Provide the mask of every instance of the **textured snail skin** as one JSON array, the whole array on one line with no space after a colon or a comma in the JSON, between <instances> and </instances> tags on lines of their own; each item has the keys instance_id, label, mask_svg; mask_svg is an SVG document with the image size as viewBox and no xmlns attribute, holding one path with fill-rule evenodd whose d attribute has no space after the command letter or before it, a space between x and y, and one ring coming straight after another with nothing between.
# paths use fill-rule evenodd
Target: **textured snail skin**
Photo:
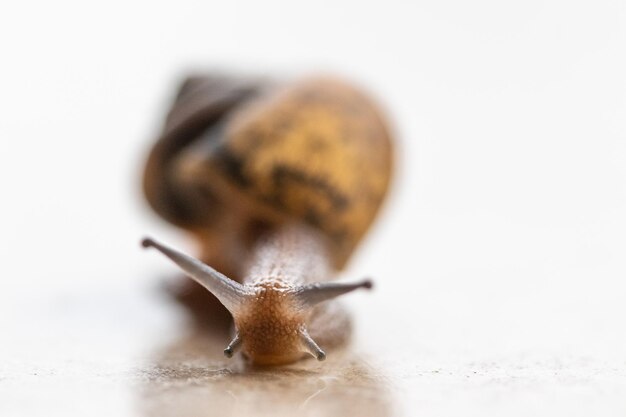
<instances>
[{"instance_id":1,"label":"textured snail skin","mask_svg":"<svg viewBox=\"0 0 626 417\"><path fill-rule=\"evenodd\" d=\"M242 339L242 352L258 364L278 364L291 362L305 356L298 332L305 328L315 341L317 336L322 340L326 339L324 323L319 321L311 322L311 316L326 314L324 304L311 309L302 308L295 296L296 288L309 283L327 281L336 274L330 266L326 246L322 238L318 233L306 228L291 225L281 228L279 232L261 240L252 260L250 269L243 282L255 289L254 299L245 305L240 312L234 314L235 325ZM337 339L349 334L346 327L337 332L333 343L340 344L344 341ZM336 317L344 326L349 324L349 320Z\"/></svg>"},{"instance_id":2,"label":"textured snail skin","mask_svg":"<svg viewBox=\"0 0 626 417\"><path fill-rule=\"evenodd\" d=\"M309 352L322 360L325 354L312 340L327 348L345 343L350 333L350 319L334 300L305 308L298 297L298 289L310 284L331 281L344 266L374 219L386 194L392 170L392 145L384 121L375 106L363 93L343 82L328 78L312 78L290 83L272 83L266 80L246 80L221 77L194 77L184 84L167 118L163 134L151 152L144 176L145 194L152 207L168 221L193 233L203 245L201 260L241 284L254 293L231 311L238 336L224 352L230 356L236 346L255 363L274 364L293 362ZM356 288L370 286L361 283Z\"/></svg>"}]
</instances>

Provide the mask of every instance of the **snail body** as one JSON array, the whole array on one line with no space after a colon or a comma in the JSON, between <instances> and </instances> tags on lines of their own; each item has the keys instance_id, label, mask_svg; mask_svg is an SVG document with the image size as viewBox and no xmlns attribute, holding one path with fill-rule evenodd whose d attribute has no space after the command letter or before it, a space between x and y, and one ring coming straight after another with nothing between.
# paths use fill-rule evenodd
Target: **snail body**
<instances>
[{"instance_id":1,"label":"snail body","mask_svg":"<svg viewBox=\"0 0 626 417\"><path fill-rule=\"evenodd\" d=\"M316 342L328 347L343 343L348 338L350 322L344 312L328 300L358 288L371 288L370 280L350 284L331 282L343 267L373 220L383 200L390 180L392 151L389 135L379 112L367 97L353 87L334 79L314 78L288 84L280 84L262 80L238 80L222 78L192 78L184 84L167 119L163 134L151 152L144 176L144 191L152 207L167 220L193 233L204 247L199 261L150 239L143 240L144 246L156 248L175 262L197 282L209 290L233 316L236 334L224 353L229 356L239 349L256 364L276 364L292 362L309 353L321 360L326 356Z\"/></svg>"}]
</instances>

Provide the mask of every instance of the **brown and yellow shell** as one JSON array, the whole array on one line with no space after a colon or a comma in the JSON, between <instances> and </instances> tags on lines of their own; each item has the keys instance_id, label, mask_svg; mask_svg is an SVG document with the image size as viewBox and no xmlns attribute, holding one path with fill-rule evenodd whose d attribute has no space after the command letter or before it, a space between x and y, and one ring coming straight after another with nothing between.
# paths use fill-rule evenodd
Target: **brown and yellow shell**
<instances>
[{"instance_id":1,"label":"brown and yellow shell","mask_svg":"<svg viewBox=\"0 0 626 417\"><path fill-rule=\"evenodd\" d=\"M218 229L223 217L237 213L242 221L230 221L234 228L262 221L271 224L290 221L303 222L321 231L330 242L336 268L342 268L373 221L387 191L392 169L392 147L388 130L379 110L366 95L343 81L327 78L312 78L285 84L196 78L185 84L169 117L162 137L155 147L149 160L144 182L146 193L153 207L166 218L176 224L205 236Z\"/></svg>"}]
</instances>

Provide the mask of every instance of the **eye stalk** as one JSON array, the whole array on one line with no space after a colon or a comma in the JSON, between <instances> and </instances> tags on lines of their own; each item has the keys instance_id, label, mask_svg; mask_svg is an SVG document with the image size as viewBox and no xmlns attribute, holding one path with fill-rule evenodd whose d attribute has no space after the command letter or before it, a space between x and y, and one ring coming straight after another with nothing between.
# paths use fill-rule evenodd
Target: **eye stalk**
<instances>
[{"instance_id":1,"label":"eye stalk","mask_svg":"<svg viewBox=\"0 0 626 417\"><path fill-rule=\"evenodd\" d=\"M314 283L299 287L295 291L295 295L296 297L304 307L312 307L319 303L330 300L360 288L369 289L373 289L373 283L369 278L356 283L337 283L333 282L325 283Z\"/></svg>"},{"instance_id":2,"label":"eye stalk","mask_svg":"<svg viewBox=\"0 0 626 417\"><path fill-rule=\"evenodd\" d=\"M243 307L246 298L250 297L253 293L249 288L229 278L202 262L192 257L160 243L150 238L144 238L141 243L144 248L151 247L156 249L178 265L184 272L214 295L232 314Z\"/></svg>"}]
</instances>

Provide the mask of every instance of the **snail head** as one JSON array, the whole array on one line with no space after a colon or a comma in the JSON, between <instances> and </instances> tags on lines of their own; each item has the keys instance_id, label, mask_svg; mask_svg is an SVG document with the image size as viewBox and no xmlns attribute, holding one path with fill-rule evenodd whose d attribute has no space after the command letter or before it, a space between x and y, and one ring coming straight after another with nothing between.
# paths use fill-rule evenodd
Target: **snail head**
<instances>
[{"instance_id":1,"label":"snail head","mask_svg":"<svg viewBox=\"0 0 626 417\"><path fill-rule=\"evenodd\" d=\"M255 363L271 365L293 362L307 353L322 361L327 355L308 334L306 326L314 307L319 304L360 288L372 289L372 283L369 279L355 283L316 283L299 286L283 284L280 279L268 280L256 285L246 285L236 282L195 258L164 245L152 239L147 238L142 241L142 246L155 248L179 266L184 272L214 295L228 310L232 315L235 323L236 333L232 341L224 350L226 357L231 357L239 349Z\"/></svg>"}]
</instances>

